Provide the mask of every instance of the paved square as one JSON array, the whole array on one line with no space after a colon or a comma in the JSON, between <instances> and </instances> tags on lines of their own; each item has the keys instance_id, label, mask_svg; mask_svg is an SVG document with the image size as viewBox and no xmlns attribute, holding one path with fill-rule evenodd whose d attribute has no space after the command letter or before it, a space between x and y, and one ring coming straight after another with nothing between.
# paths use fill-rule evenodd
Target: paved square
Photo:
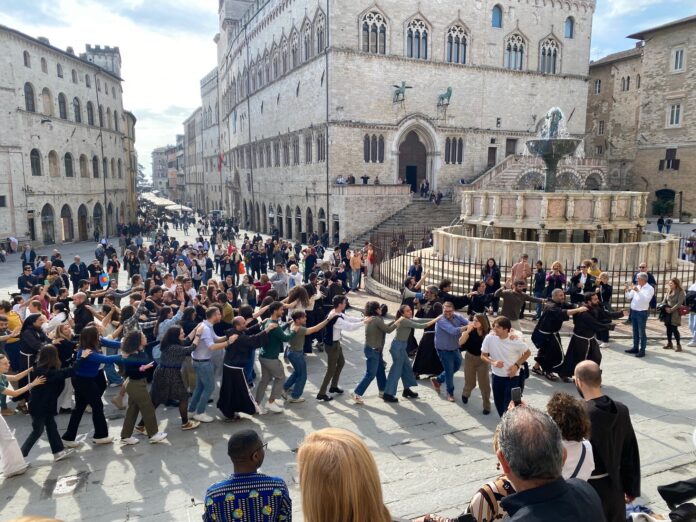
<instances>
[{"instance_id":1,"label":"paved square","mask_svg":"<svg viewBox=\"0 0 696 522\"><path fill-rule=\"evenodd\" d=\"M430 511L458 515L481 484L497 474L490 442L498 419L496 415L482 416L480 397L475 389L468 405L450 403L434 392L427 381L420 381L420 399L390 405L378 399L376 385L368 389L365 406L354 406L346 394L329 403L318 403L314 398L326 366L324 353L308 356L309 381L305 394L308 402L288 406L284 414L270 414L233 423L214 422L190 432L180 431L178 409L160 407L157 413L160 427L169 434L168 443L157 444L93 446L89 442L72 457L54 465L45 437L34 448L29 457L32 467L25 475L0 482L0 502L3 520L29 513L56 517L65 521L84 520L119 521L123 520L174 521L200 520L205 489L231 472L225 444L230 433L242 427L256 427L270 444L263 472L284 477L290 486L294 512L301 521L300 493L296 482L295 451L306 433L328 426L341 427L358 432L372 450L379 465L386 502L394 517L413 517ZM606 393L628 405L640 445L643 479L641 501L664 513L666 507L655 491L658 485L696 476L696 459L692 439L696 418L693 383L696 376L696 350L688 348L682 353L662 350L657 342L650 343L647 358L640 360L624 355L626 329L614 334L618 341L602 353ZM347 335L344 345L346 364L340 384L348 393L365 372L362 352L363 330ZM525 401L542 409L554 389L576 394L574 385L554 383L532 376L525 387ZM118 435L124 415L107 402L116 391L110 388L104 397L111 435ZM12 288L20 263L0 264L0 292ZM30 430L30 418L17 414L7 419L21 443ZM91 418L85 414L78 433L91 435ZM350 296L355 309L361 308L367 296ZM461 394L463 376L460 371L455 380L457 398ZM67 426L68 416L60 415L56 418L61 432ZM86 258L93 244L74 246ZM662 336L661 324L650 321L651 331ZM67 259L74 253L62 248ZM219 413L211 406L208 413Z\"/></svg>"}]
</instances>

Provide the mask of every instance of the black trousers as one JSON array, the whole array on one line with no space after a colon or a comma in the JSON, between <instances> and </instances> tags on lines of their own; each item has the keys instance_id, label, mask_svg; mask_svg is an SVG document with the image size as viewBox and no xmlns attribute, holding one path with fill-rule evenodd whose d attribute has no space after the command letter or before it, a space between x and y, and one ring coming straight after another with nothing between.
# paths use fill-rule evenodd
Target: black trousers
<instances>
[{"instance_id":1,"label":"black trousers","mask_svg":"<svg viewBox=\"0 0 696 522\"><path fill-rule=\"evenodd\" d=\"M86 407L90 405L92 409L92 415L94 430L94 439L104 438L108 436L108 426L104 414L102 396L106 387L106 381L101 370L96 377L86 377L76 376L72 377L72 381L75 393L76 404L71 415L68 427L62 438L69 441L74 441L77 435L78 428Z\"/></svg>"},{"instance_id":2,"label":"black trousers","mask_svg":"<svg viewBox=\"0 0 696 522\"><path fill-rule=\"evenodd\" d=\"M55 420L55 416L50 413L43 413L36 416L32 414L32 431L22 445L21 450L24 457L27 456L34 445L39 440L45 429L47 434L52 453L54 454L63 450L64 448Z\"/></svg>"}]
</instances>

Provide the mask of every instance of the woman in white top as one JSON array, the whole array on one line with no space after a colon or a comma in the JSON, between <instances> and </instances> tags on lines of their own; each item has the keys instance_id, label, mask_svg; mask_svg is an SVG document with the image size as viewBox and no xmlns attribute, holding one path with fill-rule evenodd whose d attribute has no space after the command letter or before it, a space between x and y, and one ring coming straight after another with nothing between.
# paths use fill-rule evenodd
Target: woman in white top
<instances>
[{"instance_id":1,"label":"woman in white top","mask_svg":"<svg viewBox=\"0 0 696 522\"><path fill-rule=\"evenodd\" d=\"M594 469L594 458L591 444L586 438L590 433L591 424L584 404L579 400L566 393L556 392L551 398L547 405L547 412L561 429L562 443L566 451L566 458L562 470L562 475L564 479L576 478L587 481Z\"/></svg>"},{"instance_id":2,"label":"woman in white top","mask_svg":"<svg viewBox=\"0 0 696 522\"><path fill-rule=\"evenodd\" d=\"M68 322L69 316L64 303L59 302L54 304L53 311L53 315L50 320L44 323L41 327L45 334L49 336L54 333L57 328L62 324Z\"/></svg>"}]
</instances>

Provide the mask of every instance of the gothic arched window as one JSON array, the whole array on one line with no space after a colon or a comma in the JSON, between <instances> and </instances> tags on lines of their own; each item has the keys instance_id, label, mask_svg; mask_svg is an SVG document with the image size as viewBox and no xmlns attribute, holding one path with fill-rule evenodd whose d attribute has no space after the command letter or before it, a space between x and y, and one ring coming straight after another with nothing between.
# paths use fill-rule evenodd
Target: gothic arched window
<instances>
[{"instance_id":1,"label":"gothic arched window","mask_svg":"<svg viewBox=\"0 0 696 522\"><path fill-rule=\"evenodd\" d=\"M560 53L558 44L554 38L548 38L541 43L540 50L540 58L539 71L546 74L556 74L559 68L558 64L560 57Z\"/></svg>"},{"instance_id":2,"label":"gothic arched window","mask_svg":"<svg viewBox=\"0 0 696 522\"><path fill-rule=\"evenodd\" d=\"M503 11L501 6L497 5L493 7L492 12L491 25L495 28L502 28L503 24Z\"/></svg>"},{"instance_id":3,"label":"gothic arched window","mask_svg":"<svg viewBox=\"0 0 696 522\"><path fill-rule=\"evenodd\" d=\"M386 35L387 25L384 17L380 12L372 11L363 16L362 20L361 35L361 47L362 51L374 54L386 54Z\"/></svg>"},{"instance_id":4,"label":"gothic arched window","mask_svg":"<svg viewBox=\"0 0 696 522\"><path fill-rule=\"evenodd\" d=\"M575 34L575 22L573 18L574 17L568 17L565 22L564 28L564 32L565 38L569 39L573 39Z\"/></svg>"},{"instance_id":5,"label":"gothic arched window","mask_svg":"<svg viewBox=\"0 0 696 522\"><path fill-rule=\"evenodd\" d=\"M35 112L36 103L35 102L35 95L33 86L27 82L24 86L25 106L26 112Z\"/></svg>"},{"instance_id":6,"label":"gothic arched window","mask_svg":"<svg viewBox=\"0 0 696 522\"><path fill-rule=\"evenodd\" d=\"M504 67L508 69L517 70L523 70L524 66L525 50L525 42L522 36L515 32L506 39L505 46Z\"/></svg>"},{"instance_id":7,"label":"gothic arched window","mask_svg":"<svg viewBox=\"0 0 696 522\"><path fill-rule=\"evenodd\" d=\"M454 25L448 30L446 52L446 61L452 63L467 64L467 56L468 36L466 31L461 25Z\"/></svg>"},{"instance_id":8,"label":"gothic arched window","mask_svg":"<svg viewBox=\"0 0 696 522\"><path fill-rule=\"evenodd\" d=\"M419 19L413 19L408 25L406 33L406 53L407 57L428 60L428 29L425 23Z\"/></svg>"}]
</instances>

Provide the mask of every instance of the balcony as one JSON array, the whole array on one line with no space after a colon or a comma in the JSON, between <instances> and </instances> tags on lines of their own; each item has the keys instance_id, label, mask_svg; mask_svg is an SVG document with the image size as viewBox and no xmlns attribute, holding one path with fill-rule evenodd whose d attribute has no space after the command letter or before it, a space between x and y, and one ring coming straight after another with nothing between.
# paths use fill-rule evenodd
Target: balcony
<instances>
[{"instance_id":1,"label":"balcony","mask_svg":"<svg viewBox=\"0 0 696 522\"><path fill-rule=\"evenodd\" d=\"M360 184L355 184L351 185L331 185L331 196L348 196L353 197L376 196L384 197L395 196L405 196L410 197L411 191L411 186L407 184L370 184L366 185Z\"/></svg>"}]
</instances>

